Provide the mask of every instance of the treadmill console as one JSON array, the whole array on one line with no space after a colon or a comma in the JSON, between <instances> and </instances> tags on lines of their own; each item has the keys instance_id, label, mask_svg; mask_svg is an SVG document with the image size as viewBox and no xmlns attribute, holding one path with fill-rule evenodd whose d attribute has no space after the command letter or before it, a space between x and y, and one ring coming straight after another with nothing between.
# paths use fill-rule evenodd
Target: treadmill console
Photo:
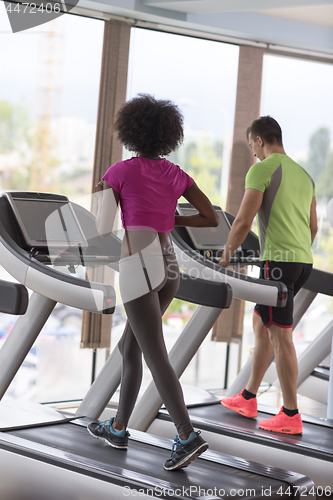
<instances>
[{"instance_id":1,"label":"treadmill console","mask_svg":"<svg viewBox=\"0 0 333 500\"><path fill-rule=\"evenodd\" d=\"M4 192L0 197L0 244L1 264L15 279L41 296L74 307L96 313L112 314L115 309L115 290L111 285L103 281L103 273L93 273L89 279L84 279L82 267L111 266L116 270L119 259L121 241L114 235L104 239L100 237L96 229L95 216L88 210L75 203L71 203L66 196L51 193L35 192L12 192ZM79 276L70 276L77 273L79 268Z\"/></svg>"},{"instance_id":2,"label":"treadmill console","mask_svg":"<svg viewBox=\"0 0 333 500\"><path fill-rule=\"evenodd\" d=\"M222 209L216 207L216 210L219 216L220 222L218 227L205 227L201 228L193 227L187 227L187 231L196 249L201 250L219 251L223 250L231 229L231 225ZM178 210L180 215L189 216L197 214L199 212L188 204L178 204Z\"/></svg>"},{"instance_id":3,"label":"treadmill console","mask_svg":"<svg viewBox=\"0 0 333 500\"><path fill-rule=\"evenodd\" d=\"M218 227L206 227L202 228L186 227L176 227L175 229L190 247L198 252L206 258L216 263L221 259L230 231L233 221L235 217L225 212L218 206L214 206L220 218L220 222ZM255 264L259 262L260 252L258 237L251 230L243 243L237 250L229 262L232 264ZM179 203L177 206L177 214L187 216L199 213L190 203Z\"/></svg>"},{"instance_id":4,"label":"treadmill console","mask_svg":"<svg viewBox=\"0 0 333 500\"><path fill-rule=\"evenodd\" d=\"M1 208L3 212L2 221L8 233L17 245L40 262L47 265L51 264L55 266L69 266L70 272L75 273L75 266L92 266L109 265L120 260L120 241L114 236L104 239L99 236L96 228L94 215L87 210L70 201L66 196L52 193L38 192L12 192L4 192L1 197Z\"/></svg>"},{"instance_id":5,"label":"treadmill console","mask_svg":"<svg viewBox=\"0 0 333 500\"><path fill-rule=\"evenodd\" d=\"M66 249L76 247L87 247L88 245L79 222L76 216L71 203L67 197L50 193L16 192L6 192L5 194L12 209L12 211L23 237L25 247L30 250L30 248L55 250L60 249Z\"/></svg>"}]
</instances>

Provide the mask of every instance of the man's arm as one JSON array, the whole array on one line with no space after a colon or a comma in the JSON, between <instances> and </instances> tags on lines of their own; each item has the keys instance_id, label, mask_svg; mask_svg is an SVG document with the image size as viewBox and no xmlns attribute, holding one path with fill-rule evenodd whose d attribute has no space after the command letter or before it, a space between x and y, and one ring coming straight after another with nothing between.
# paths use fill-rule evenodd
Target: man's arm
<instances>
[{"instance_id":1,"label":"man's arm","mask_svg":"<svg viewBox=\"0 0 333 500\"><path fill-rule=\"evenodd\" d=\"M315 195L312 199L312 201L310 211L310 221L311 241L311 245L312 245L318 230L317 221L316 204L316 200Z\"/></svg>"},{"instance_id":2,"label":"man's arm","mask_svg":"<svg viewBox=\"0 0 333 500\"><path fill-rule=\"evenodd\" d=\"M99 197L98 202L98 210L96 218L96 227L99 234L101 236L104 238L108 237L112 232L114 220L116 215L118 203L119 203L119 194L115 191L105 181L101 181L94 187L94 193Z\"/></svg>"},{"instance_id":3,"label":"man's arm","mask_svg":"<svg viewBox=\"0 0 333 500\"><path fill-rule=\"evenodd\" d=\"M250 230L253 220L259 209L262 203L263 197L263 192L250 188L245 190L245 193L238 213L233 223L222 258L219 263L222 267L227 267L231 257L244 240Z\"/></svg>"}]
</instances>

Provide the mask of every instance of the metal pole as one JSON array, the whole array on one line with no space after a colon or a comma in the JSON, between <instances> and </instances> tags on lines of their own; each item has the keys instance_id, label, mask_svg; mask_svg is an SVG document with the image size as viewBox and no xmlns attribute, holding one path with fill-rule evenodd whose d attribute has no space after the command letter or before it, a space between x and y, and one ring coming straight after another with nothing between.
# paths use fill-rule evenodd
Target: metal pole
<instances>
[{"instance_id":1,"label":"metal pole","mask_svg":"<svg viewBox=\"0 0 333 500\"><path fill-rule=\"evenodd\" d=\"M93 384L95 380L96 374L96 364L97 350L95 349L93 349L92 356L92 369L91 380L91 384Z\"/></svg>"},{"instance_id":2,"label":"metal pole","mask_svg":"<svg viewBox=\"0 0 333 500\"><path fill-rule=\"evenodd\" d=\"M295 297L294 300L293 324L293 330L294 330L302 318L305 313L308 309L317 295L317 293L306 289L302 288Z\"/></svg>"},{"instance_id":3,"label":"metal pole","mask_svg":"<svg viewBox=\"0 0 333 500\"><path fill-rule=\"evenodd\" d=\"M325 357L329 354L331 347L331 341L333 333L333 319L324 329L311 343L303 352L300 356L298 360L298 370L297 387L301 385L304 381L312 372Z\"/></svg>"},{"instance_id":4,"label":"metal pole","mask_svg":"<svg viewBox=\"0 0 333 500\"><path fill-rule=\"evenodd\" d=\"M45 323L49 317L57 302L34 292L30 299L26 314L19 317L0 351L0 399L2 398L39 334Z\"/></svg>"},{"instance_id":5,"label":"metal pole","mask_svg":"<svg viewBox=\"0 0 333 500\"><path fill-rule=\"evenodd\" d=\"M332 374L333 364L333 333L332 331L331 351L331 362L330 367L331 367L330 371L329 382L328 394L327 411L327 419L333 420L333 378Z\"/></svg>"},{"instance_id":6,"label":"metal pole","mask_svg":"<svg viewBox=\"0 0 333 500\"><path fill-rule=\"evenodd\" d=\"M108 403L110 399L119 386L121 378L122 358L117 346L116 346L86 395L82 401L76 413L77 416L86 416L94 419L98 419Z\"/></svg>"},{"instance_id":7,"label":"metal pole","mask_svg":"<svg viewBox=\"0 0 333 500\"><path fill-rule=\"evenodd\" d=\"M230 348L230 343L227 343L226 349L225 364L224 385L225 390L228 386L228 374L229 366Z\"/></svg>"},{"instance_id":8,"label":"metal pole","mask_svg":"<svg viewBox=\"0 0 333 500\"><path fill-rule=\"evenodd\" d=\"M236 378L229 388L228 387L225 396L231 396L239 393L246 385L249 379L251 372L253 355L251 354L248 359L246 363L242 369L238 374Z\"/></svg>"}]
</instances>

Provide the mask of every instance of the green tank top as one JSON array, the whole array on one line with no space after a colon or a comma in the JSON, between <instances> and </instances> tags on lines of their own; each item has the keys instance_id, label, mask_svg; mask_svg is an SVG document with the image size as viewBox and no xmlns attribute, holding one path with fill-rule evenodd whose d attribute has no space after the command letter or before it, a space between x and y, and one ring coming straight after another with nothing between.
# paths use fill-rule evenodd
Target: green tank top
<instances>
[{"instance_id":1,"label":"green tank top","mask_svg":"<svg viewBox=\"0 0 333 500\"><path fill-rule=\"evenodd\" d=\"M286 155L274 153L264 160L253 165L246 174L245 189L252 188L264 193L262 204L258 212L257 216L261 254L261 260L268 260L284 262L293 262L312 263L310 220L310 210L312 199L315 194L315 186L313 180L303 168Z\"/></svg>"}]
</instances>

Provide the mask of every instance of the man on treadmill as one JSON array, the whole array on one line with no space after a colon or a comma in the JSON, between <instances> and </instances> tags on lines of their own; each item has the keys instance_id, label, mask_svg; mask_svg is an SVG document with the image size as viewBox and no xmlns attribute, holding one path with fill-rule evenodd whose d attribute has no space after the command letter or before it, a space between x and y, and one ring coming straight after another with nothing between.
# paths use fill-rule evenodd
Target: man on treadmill
<instances>
[{"instance_id":1,"label":"man on treadmill","mask_svg":"<svg viewBox=\"0 0 333 500\"><path fill-rule=\"evenodd\" d=\"M282 131L277 121L268 115L254 121L247 130L247 137L254 154L260 161L252 166L247 173L245 183L245 192L240 208L232 226L223 256L219 263L223 268L228 266L230 258L241 244L250 230L254 216L257 215L261 256L261 265L260 278L279 281L286 284L288 291L287 305L283 308L274 307L257 304L254 309L253 322L255 341L251 375L245 389L239 394L221 400L222 405L249 418L257 416L257 403L256 394L274 352L277 371L283 396L283 406L277 415L259 422L259 427L264 430L289 434L301 434L303 429L301 417L297 405L297 378L298 372L297 359L292 337L293 311L293 298L310 276L313 261L311 249L317 230L315 187L313 180L303 168L286 155L282 142Z\"/></svg>"}]
</instances>

